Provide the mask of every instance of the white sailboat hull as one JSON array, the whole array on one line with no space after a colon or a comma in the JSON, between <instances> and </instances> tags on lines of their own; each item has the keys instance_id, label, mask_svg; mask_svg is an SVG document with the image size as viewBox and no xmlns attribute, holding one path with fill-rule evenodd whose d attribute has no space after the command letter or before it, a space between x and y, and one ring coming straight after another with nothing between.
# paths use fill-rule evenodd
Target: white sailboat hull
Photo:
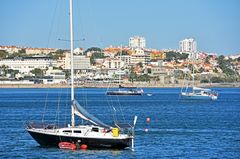
<instances>
[{"instance_id":1,"label":"white sailboat hull","mask_svg":"<svg viewBox=\"0 0 240 159\"><path fill-rule=\"evenodd\" d=\"M217 96L216 95L206 94L198 94L186 92L182 92L181 94L181 98L184 99L200 100L217 100Z\"/></svg>"}]
</instances>

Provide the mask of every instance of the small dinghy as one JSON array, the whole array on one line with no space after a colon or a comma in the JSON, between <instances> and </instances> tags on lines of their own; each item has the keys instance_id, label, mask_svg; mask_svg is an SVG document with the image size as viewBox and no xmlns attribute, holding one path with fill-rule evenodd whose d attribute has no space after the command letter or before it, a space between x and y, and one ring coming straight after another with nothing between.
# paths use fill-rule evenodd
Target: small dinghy
<instances>
[{"instance_id":1,"label":"small dinghy","mask_svg":"<svg viewBox=\"0 0 240 159\"><path fill-rule=\"evenodd\" d=\"M147 93L147 96L152 96L152 93Z\"/></svg>"},{"instance_id":2,"label":"small dinghy","mask_svg":"<svg viewBox=\"0 0 240 159\"><path fill-rule=\"evenodd\" d=\"M77 148L75 144L74 143L66 142L60 142L58 145L60 149L65 149L76 150Z\"/></svg>"}]
</instances>

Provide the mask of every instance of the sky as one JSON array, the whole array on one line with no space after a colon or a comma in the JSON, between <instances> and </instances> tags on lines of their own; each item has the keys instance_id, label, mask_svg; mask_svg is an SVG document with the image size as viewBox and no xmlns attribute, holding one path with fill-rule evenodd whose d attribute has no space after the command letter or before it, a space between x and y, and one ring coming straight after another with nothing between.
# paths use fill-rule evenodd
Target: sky
<instances>
[{"instance_id":1,"label":"sky","mask_svg":"<svg viewBox=\"0 0 240 159\"><path fill-rule=\"evenodd\" d=\"M226 55L236 54L240 53L240 0L73 0L74 37L75 41L74 46L87 48L92 47L96 47L121 46L119 45L127 46L129 37L137 35L145 37L147 48L164 49L178 49L180 40L187 38L195 38L197 42L197 49L201 51ZM26 47L44 47L65 49L69 48L69 0L0 0L0 45L12 45Z\"/></svg>"}]
</instances>

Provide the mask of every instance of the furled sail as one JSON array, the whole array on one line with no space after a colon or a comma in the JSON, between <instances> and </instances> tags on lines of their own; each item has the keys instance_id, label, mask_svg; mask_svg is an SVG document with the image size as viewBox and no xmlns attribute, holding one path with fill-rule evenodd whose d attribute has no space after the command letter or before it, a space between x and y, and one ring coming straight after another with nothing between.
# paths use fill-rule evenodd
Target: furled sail
<instances>
[{"instance_id":1,"label":"furled sail","mask_svg":"<svg viewBox=\"0 0 240 159\"><path fill-rule=\"evenodd\" d=\"M212 91L209 89L197 87L193 87L193 90L198 91Z\"/></svg>"},{"instance_id":2,"label":"furled sail","mask_svg":"<svg viewBox=\"0 0 240 159\"><path fill-rule=\"evenodd\" d=\"M97 125L107 128L108 128L112 127L100 121L99 119L92 115L88 112L75 100L73 100L73 105L75 109L75 112L74 113L83 119L88 121L95 125Z\"/></svg>"}]
</instances>

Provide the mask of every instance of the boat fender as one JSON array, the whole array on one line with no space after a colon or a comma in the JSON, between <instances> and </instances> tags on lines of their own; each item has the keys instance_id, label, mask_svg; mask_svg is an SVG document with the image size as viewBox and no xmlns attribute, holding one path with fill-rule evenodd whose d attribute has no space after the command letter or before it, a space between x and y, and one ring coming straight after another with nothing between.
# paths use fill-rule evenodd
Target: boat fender
<instances>
[{"instance_id":1,"label":"boat fender","mask_svg":"<svg viewBox=\"0 0 240 159\"><path fill-rule=\"evenodd\" d=\"M72 150L76 150L77 148L76 144L73 144L72 142L71 147Z\"/></svg>"},{"instance_id":2,"label":"boat fender","mask_svg":"<svg viewBox=\"0 0 240 159\"><path fill-rule=\"evenodd\" d=\"M112 128L112 136L114 137L118 137L119 135L119 128Z\"/></svg>"},{"instance_id":3,"label":"boat fender","mask_svg":"<svg viewBox=\"0 0 240 159\"><path fill-rule=\"evenodd\" d=\"M80 147L80 149L85 150L87 149L87 145L86 144L82 144Z\"/></svg>"}]
</instances>

